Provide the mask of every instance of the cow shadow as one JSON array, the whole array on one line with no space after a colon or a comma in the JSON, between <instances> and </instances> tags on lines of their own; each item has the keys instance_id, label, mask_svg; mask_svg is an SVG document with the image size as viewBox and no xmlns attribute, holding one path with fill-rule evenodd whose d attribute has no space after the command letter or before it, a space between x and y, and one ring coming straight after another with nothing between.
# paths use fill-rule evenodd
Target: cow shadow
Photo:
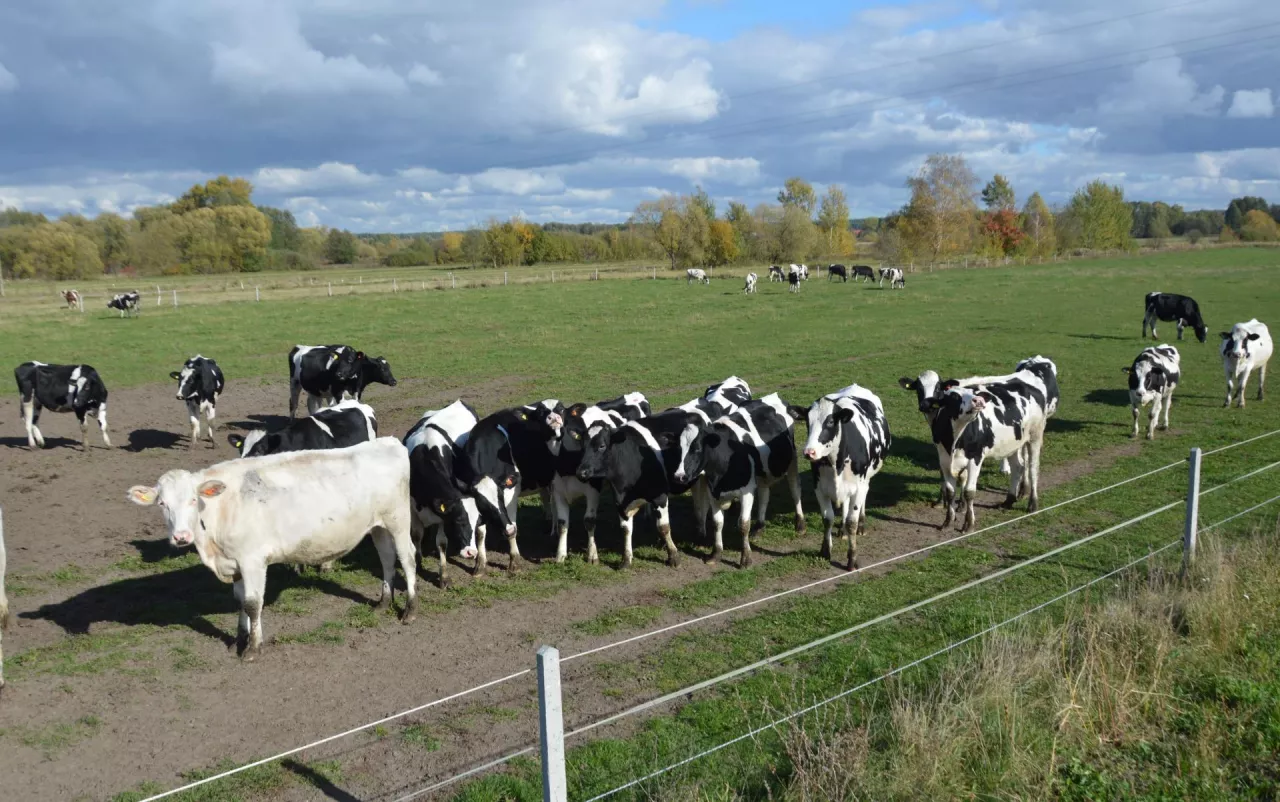
<instances>
[{"instance_id":1,"label":"cow shadow","mask_svg":"<svg viewBox=\"0 0 1280 802\"><path fill-rule=\"evenodd\" d=\"M247 416L249 420L227 422L227 427L243 430L247 430L263 428L272 431L281 429L288 425L290 421L287 415L265 414L251 414Z\"/></svg>"},{"instance_id":2,"label":"cow shadow","mask_svg":"<svg viewBox=\"0 0 1280 802\"><path fill-rule=\"evenodd\" d=\"M1088 426L1085 422L1067 419L1055 418L1048 418L1045 431L1049 433L1055 433L1078 432L1083 430Z\"/></svg>"},{"instance_id":3,"label":"cow shadow","mask_svg":"<svg viewBox=\"0 0 1280 802\"><path fill-rule=\"evenodd\" d=\"M325 798L342 802L359 802L360 798L335 785L331 780L304 763L290 759L281 762L281 766L286 770L296 775L305 782L318 790Z\"/></svg>"},{"instance_id":4,"label":"cow shadow","mask_svg":"<svg viewBox=\"0 0 1280 802\"><path fill-rule=\"evenodd\" d=\"M1092 390L1084 396L1084 402L1114 406L1119 406L1126 407L1130 405L1129 390L1110 388Z\"/></svg>"},{"instance_id":5,"label":"cow shadow","mask_svg":"<svg viewBox=\"0 0 1280 802\"><path fill-rule=\"evenodd\" d=\"M67 447L79 450L81 444L79 441L61 437L52 437L45 435L45 450L53 448L62 448ZM28 442L25 436L17 437L0 438L0 446L11 448L15 448L28 449Z\"/></svg>"},{"instance_id":6,"label":"cow shadow","mask_svg":"<svg viewBox=\"0 0 1280 802\"><path fill-rule=\"evenodd\" d=\"M170 449L183 439L183 435L165 431L152 429L139 429L129 432L129 443L125 450L135 453L153 449Z\"/></svg>"},{"instance_id":7,"label":"cow shadow","mask_svg":"<svg viewBox=\"0 0 1280 802\"><path fill-rule=\"evenodd\" d=\"M889 453L894 456L905 458L917 467L925 470L936 471L938 467L938 453L937 446L931 441L926 441L916 438L899 436L895 434L892 438Z\"/></svg>"}]
</instances>

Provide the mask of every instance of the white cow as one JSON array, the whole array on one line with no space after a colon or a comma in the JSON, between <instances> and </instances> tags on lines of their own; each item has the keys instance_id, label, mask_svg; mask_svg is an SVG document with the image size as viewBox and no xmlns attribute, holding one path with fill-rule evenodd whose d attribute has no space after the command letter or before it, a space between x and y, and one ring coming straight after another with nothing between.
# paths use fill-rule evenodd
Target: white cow
<instances>
[{"instance_id":1,"label":"white cow","mask_svg":"<svg viewBox=\"0 0 1280 802\"><path fill-rule=\"evenodd\" d=\"M1165 429L1169 428L1169 413L1173 393L1180 379L1180 356L1176 348L1167 344L1145 348L1136 358L1131 367L1121 369L1129 375L1129 391L1133 420L1132 436L1137 437L1139 433L1139 415L1141 407L1148 403L1152 405L1146 438L1153 439L1162 407L1164 412L1164 424L1160 428Z\"/></svg>"},{"instance_id":2,"label":"white cow","mask_svg":"<svg viewBox=\"0 0 1280 802\"><path fill-rule=\"evenodd\" d=\"M244 639L243 658L251 660L261 653L263 634L261 620L268 565L283 563L319 564L343 557L371 533L382 564L383 584L378 608L390 606L397 559L405 576L407 599L401 621L407 625L416 618L415 555L411 534L410 471L408 452L398 438L386 437L342 449L291 452L222 462L200 471L171 470L161 476L156 486L133 486L127 498L142 506L160 505L172 546L194 545L202 561L223 582L232 583L241 608L237 636Z\"/></svg>"},{"instance_id":3,"label":"white cow","mask_svg":"<svg viewBox=\"0 0 1280 802\"><path fill-rule=\"evenodd\" d=\"M771 265L769 269L769 278L770 282L784 282L783 269L779 266Z\"/></svg>"},{"instance_id":4,"label":"white cow","mask_svg":"<svg viewBox=\"0 0 1280 802\"><path fill-rule=\"evenodd\" d=\"M4 587L4 580L6 568L6 557L3 532L3 513L0 509L0 630L6 629L10 623L9 616L8 603ZM2 635L0 638L0 692L4 687L3 664Z\"/></svg>"},{"instance_id":5,"label":"white cow","mask_svg":"<svg viewBox=\"0 0 1280 802\"><path fill-rule=\"evenodd\" d=\"M687 284L698 282L705 284L709 284L709 278L704 270L693 268L691 268L686 270L687 280Z\"/></svg>"},{"instance_id":6,"label":"white cow","mask_svg":"<svg viewBox=\"0 0 1280 802\"><path fill-rule=\"evenodd\" d=\"M744 290L744 294L752 294L756 292L756 286L758 278L757 274L754 272L749 272L746 277Z\"/></svg>"},{"instance_id":7,"label":"white cow","mask_svg":"<svg viewBox=\"0 0 1280 802\"><path fill-rule=\"evenodd\" d=\"M1273 343L1266 325L1254 318L1247 322L1235 324L1230 332L1222 332L1221 352L1226 376L1227 390L1224 406L1230 407L1233 393L1237 395L1238 407L1245 408L1245 389L1250 375L1255 368L1259 374L1257 401L1263 400L1267 364L1273 352ZM1233 382L1238 382L1238 388L1233 388Z\"/></svg>"}]
</instances>

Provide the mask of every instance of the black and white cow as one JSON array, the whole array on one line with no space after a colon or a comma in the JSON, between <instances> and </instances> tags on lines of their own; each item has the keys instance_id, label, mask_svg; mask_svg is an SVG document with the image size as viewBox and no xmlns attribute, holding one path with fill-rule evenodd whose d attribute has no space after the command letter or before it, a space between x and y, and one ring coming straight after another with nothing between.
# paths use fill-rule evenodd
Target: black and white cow
<instances>
[{"instance_id":1,"label":"black and white cow","mask_svg":"<svg viewBox=\"0 0 1280 802\"><path fill-rule=\"evenodd\" d=\"M954 521L957 477L964 473L965 481L963 496L965 515L962 531L970 531L975 524L974 501L982 463L988 458L1009 458L1011 484L1004 506L1011 507L1021 495L1025 473L1029 512L1038 509L1039 464L1047 418L1047 392L1043 382L1029 371L1021 371L1011 381L986 384L977 389L952 387L929 402L935 413L931 426L932 439L938 451L942 478L942 496L946 511L943 529Z\"/></svg>"},{"instance_id":2,"label":"black and white cow","mask_svg":"<svg viewBox=\"0 0 1280 802\"><path fill-rule=\"evenodd\" d=\"M295 420L276 430L256 429L248 431L245 435L229 434L227 440L243 457L254 457L293 451L343 448L377 438L377 417L372 408L354 400L347 400L336 405L319 410L313 415Z\"/></svg>"},{"instance_id":3,"label":"black and white cow","mask_svg":"<svg viewBox=\"0 0 1280 802\"><path fill-rule=\"evenodd\" d=\"M889 280L892 288L900 288L905 289L905 273L899 268L890 267L888 268L882 268L879 272L879 285L882 289L885 280Z\"/></svg>"},{"instance_id":4,"label":"black and white cow","mask_svg":"<svg viewBox=\"0 0 1280 802\"><path fill-rule=\"evenodd\" d=\"M410 455L410 492L415 513L412 523L412 532L418 562L422 556L422 539L425 532L433 530L439 566L440 588L448 587L448 551L450 547L463 558L476 560L476 574L482 573L481 567L487 558L485 547L486 528L481 519L475 500L462 492L456 479L456 464L478 418L474 410L460 399L442 409L427 411L406 435L403 441Z\"/></svg>"},{"instance_id":5,"label":"black and white cow","mask_svg":"<svg viewBox=\"0 0 1280 802\"><path fill-rule=\"evenodd\" d=\"M750 387L746 381L736 376L731 376L720 382L709 386L701 397L690 401L677 408L697 414L708 424L718 418L726 416L752 399Z\"/></svg>"},{"instance_id":6,"label":"black and white cow","mask_svg":"<svg viewBox=\"0 0 1280 802\"><path fill-rule=\"evenodd\" d=\"M1149 325L1153 339L1158 339L1156 328L1157 321L1177 322L1177 339L1182 341L1184 328L1191 327L1202 344L1207 339L1207 327L1202 318L1197 302L1188 296L1157 292L1150 292L1145 297L1145 308L1142 335L1144 339Z\"/></svg>"},{"instance_id":7,"label":"black and white cow","mask_svg":"<svg viewBox=\"0 0 1280 802\"><path fill-rule=\"evenodd\" d=\"M378 383L393 387L398 385L387 360L382 357L370 357L357 350L355 375L347 381L337 383L339 394L335 400L343 400L350 397L362 402L364 391L370 383ZM337 348L342 346L332 346Z\"/></svg>"},{"instance_id":8,"label":"black and white cow","mask_svg":"<svg viewBox=\"0 0 1280 802\"><path fill-rule=\"evenodd\" d=\"M792 274L797 275L799 279L807 281L809 277L807 265L801 264L798 265L793 263L789 265L789 275Z\"/></svg>"},{"instance_id":9,"label":"black and white cow","mask_svg":"<svg viewBox=\"0 0 1280 802\"><path fill-rule=\"evenodd\" d=\"M745 279L744 294L753 294L756 292L756 288L758 277L755 272L749 272Z\"/></svg>"},{"instance_id":10,"label":"black and white cow","mask_svg":"<svg viewBox=\"0 0 1280 802\"><path fill-rule=\"evenodd\" d=\"M587 562L593 564L599 563L599 559L595 536L600 495L604 482L602 477L580 479L577 473L593 438L603 433L611 432L627 423L627 419L617 412L604 410L599 404L590 406L579 403L566 408L560 446L555 458L555 475L552 485L552 496L555 514L555 531L557 540L556 561L563 562L567 556L567 541L572 503L581 498L585 499L584 526L588 541Z\"/></svg>"},{"instance_id":11,"label":"black and white cow","mask_svg":"<svg viewBox=\"0 0 1280 802\"><path fill-rule=\"evenodd\" d=\"M638 420L651 415L651 407L645 395L640 392L631 392L617 398L598 402L593 405L607 412L617 413L625 420Z\"/></svg>"},{"instance_id":12,"label":"black and white cow","mask_svg":"<svg viewBox=\"0 0 1280 802\"><path fill-rule=\"evenodd\" d=\"M193 449L200 438L201 425L199 415L202 411L207 421L208 437L211 445L216 445L213 434L217 398L224 390L224 374L214 360L198 355L185 361L182 370L171 372L170 377L178 381L176 398L185 402L192 427L192 433L189 447Z\"/></svg>"},{"instance_id":13,"label":"black and white cow","mask_svg":"<svg viewBox=\"0 0 1280 802\"><path fill-rule=\"evenodd\" d=\"M775 265L771 265L769 269L769 278L770 282L784 282L784 272L782 267Z\"/></svg>"},{"instance_id":14,"label":"black and white cow","mask_svg":"<svg viewBox=\"0 0 1280 802\"><path fill-rule=\"evenodd\" d=\"M363 353L345 345L312 346L296 345L289 353L290 398L289 405L289 417L295 419L299 397L304 390L307 394L307 405L309 413L314 413L323 406L332 404L342 400L344 390L350 383L359 381L360 363L363 359Z\"/></svg>"},{"instance_id":15,"label":"black and white cow","mask_svg":"<svg viewBox=\"0 0 1280 802\"><path fill-rule=\"evenodd\" d=\"M815 492L824 522L823 558L831 559L833 554L833 530L836 510L842 518L842 535L848 539L846 570L857 569L857 536L860 530L865 531L867 496L871 480L882 467L892 441L891 435L880 399L870 391L855 384L817 399L807 410L797 407L791 409L794 415L807 415L808 436L802 452L812 465Z\"/></svg>"},{"instance_id":16,"label":"black and white cow","mask_svg":"<svg viewBox=\"0 0 1280 802\"><path fill-rule=\"evenodd\" d=\"M141 309L140 294L136 291L130 291L123 293L114 295L112 299L107 303L107 308L118 309L121 317L132 316L140 313Z\"/></svg>"},{"instance_id":17,"label":"black and white cow","mask_svg":"<svg viewBox=\"0 0 1280 802\"><path fill-rule=\"evenodd\" d=\"M1180 356L1176 348L1166 343L1144 349L1135 359L1131 366L1121 369L1129 375L1128 382L1133 421L1132 437L1137 437L1139 433L1139 414L1142 407L1151 403L1151 410L1146 438L1152 440L1159 420L1162 407L1164 411L1164 425L1159 427L1166 430L1169 426L1169 412L1173 393L1180 379Z\"/></svg>"},{"instance_id":18,"label":"black and white cow","mask_svg":"<svg viewBox=\"0 0 1280 802\"><path fill-rule=\"evenodd\" d=\"M799 292L800 288L801 274L797 271L792 271L788 273L789 292Z\"/></svg>"},{"instance_id":19,"label":"black and white cow","mask_svg":"<svg viewBox=\"0 0 1280 802\"><path fill-rule=\"evenodd\" d=\"M1235 391L1239 408L1245 408L1245 388L1251 373L1256 369L1259 373L1257 400L1263 401L1267 364L1273 352L1273 342L1266 325L1255 318L1249 321L1235 324L1230 332L1221 332L1221 350L1227 386L1227 392L1224 406L1229 408L1233 394L1233 383L1238 381L1238 387Z\"/></svg>"},{"instance_id":20,"label":"black and white cow","mask_svg":"<svg viewBox=\"0 0 1280 802\"><path fill-rule=\"evenodd\" d=\"M865 265L855 265L851 267L854 281L861 277L867 282L871 281L875 279L875 273L872 267Z\"/></svg>"},{"instance_id":21,"label":"black and white cow","mask_svg":"<svg viewBox=\"0 0 1280 802\"><path fill-rule=\"evenodd\" d=\"M18 366L14 372L20 394L23 416L30 448L44 448L45 441L38 427L40 412L44 407L56 413L74 412L80 424L82 449L87 450L87 415L96 415L104 443L107 447L111 446L107 429L107 388L94 368L88 365L54 365L31 361Z\"/></svg>"},{"instance_id":22,"label":"black and white cow","mask_svg":"<svg viewBox=\"0 0 1280 802\"><path fill-rule=\"evenodd\" d=\"M463 458L457 462L457 476L462 488L475 499L481 515L500 526L509 541L509 557L508 572L518 571L521 559L517 541L517 504L521 495L539 491L543 496L544 509L550 514L549 496L555 473L555 458L559 450L564 423L563 418L564 406L558 401L550 399L539 403L498 411L478 421L463 448Z\"/></svg>"},{"instance_id":23,"label":"black and white cow","mask_svg":"<svg viewBox=\"0 0 1280 802\"><path fill-rule=\"evenodd\" d=\"M848 272L846 266L841 264L833 264L828 267L828 281L838 278L842 280L842 282L847 282L848 278Z\"/></svg>"}]
</instances>

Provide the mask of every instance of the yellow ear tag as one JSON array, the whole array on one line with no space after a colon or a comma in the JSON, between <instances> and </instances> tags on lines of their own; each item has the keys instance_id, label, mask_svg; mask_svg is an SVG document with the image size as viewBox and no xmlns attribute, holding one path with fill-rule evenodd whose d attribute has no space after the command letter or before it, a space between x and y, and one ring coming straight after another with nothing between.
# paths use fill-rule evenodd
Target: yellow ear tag
<instances>
[{"instance_id":1,"label":"yellow ear tag","mask_svg":"<svg viewBox=\"0 0 1280 802\"><path fill-rule=\"evenodd\" d=\"M445 512L446 510L446 504L442 503L438 506L441 512Z\"/></svg>"},{"instance_id":2,"label":"yellow ear tag","mask_svg":"<svg viewBox=\"0 0 1280 802\"><path fill-rule=\"evenodd\" d=\"M521 420L527 420L527 414L523 413L521 413L520 418L521 416Z\"/></svg>"},{"instance_id":3,"label":"yellow ear tag","mask_svg":"<svg viewBox=\"0 0 1280 802\"><path fill-rule=\"evenodd\" d=\"M513 486L513 480L509 477L508 477L505 482L505 486L509 487Z\"/></svg>"}]
</instances>

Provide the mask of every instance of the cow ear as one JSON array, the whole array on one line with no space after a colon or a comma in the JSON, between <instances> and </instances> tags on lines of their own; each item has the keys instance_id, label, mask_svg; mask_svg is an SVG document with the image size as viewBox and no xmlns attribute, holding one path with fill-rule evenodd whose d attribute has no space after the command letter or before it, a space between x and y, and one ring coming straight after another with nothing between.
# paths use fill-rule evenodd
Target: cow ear
<instances>
[{"instance_id":1,"label":"cow ear","mask_svg":"<svg viewBox=\"0 0 1280 802\"><path fill-rule=\"evenodd\" d=\"M365 354L361 351L357 351L355 355L355 360L361 360L365 359Z\"/></svg>"},{"instance_id":2,"label":"cow ear","mask_svg":"<svg viewBox=\"0 0 1280 802\"><path fill-rule=\"evenodd\" d=\"M704 440L704 445L709 448L715 448L719 446L722 440L721 436L718 433L712 432L705 435Z\"/></svg>"},{"instance_id":3,"label":"cow ear","mask_svg":"<svg viewBox=\"0 0 1280 802\"><path fill-rule=\"evenodd\" d=\"M171 379L178 380L181 375L179 371L173 371L169 374Z\"/></svg>"},{"instance_id":4,"label":"cow ear","mask_svg":"<svg viewBox=\"0 0 1280 802\"><path fill-rule=\"evenodd\" d=\"M796 421L805 419L807 413L807 409L798 405L790 404L792 405L787 405L787 414Z\"/></svg>"},{"instance_id":5,"label":"cow ear","mask_svg":"<svg viewBox=\"0 0 1280 802\"><path fill-rule=\"evenodd\" d=\"M197 489L197 493L201 496L207 498L217 497L225 491L226 485L222 482L215 480L209 480L202 483Z\"/></svg>"},{"instance_id":6,"label":"cow ear","mask_svg":"<svg viewBox=\"0 0 1280 802\"><path fill-rule=\"evenodd\" d=\"M1230 338L1230 333L1226 332L1220 332L1220 337L1224 340L1226 340Z\"/></svg>"},{"instance_id":7,"label":"cow ear","mask_svg":"<svg viewBox=\"0 0 1280 802\"><path fill-rule=\"evenodd\" d=\"M959 387L961 383L957 380L951 379L941 383L938 389L939 392L944 392L952 388Z\"/></svg>"},{"instance_id":8,"label":"cow ear","mask_svg":"<svg viewBox=\"0 0 1280 802\"><path fill-rule=\"evenodd\" d=\"M127 495L130 501L141 506L152 506L156 501L158 494L157 488L138 485L130 488Z\"/></svg>"},{"instance_id":9,"label":"cow ear","mask_svg":"<svg viewBox=\"0 0 1280 802\"><path fill-rule=\"evenodd\" d=\"M586 403L578 403L569 407L565 412L571 417L580 417L587 408Z\"/></svg>"},{"instance_id":10,"label":"cow ear","mask_svg":"<svg viewBox=\"0 0 1280 802\"><path fill-rule=\"evenodd\" d=\"M1131 372L1131 367L1127 366L1121 368L1122 372L1127 374Z\"/></svg>"},{"instance_id":11,"label":"cow ear","mask_svg":"<svg viewBox=\"0 0 1280 802\"><path fill-rule=\"evenodd\" d=\"M620 428L612 431L610 435L610 443L615 445L623 443L626 439L626 433L625 429Z\"/></svg>"},{"instance_id":12,"label":"cow ear","mask_svg":"<svg viewBox=\"0 0 1280 802\"><path fill-rule=\"evenodd\" d=\"M1252 341L1256 341L1256 340L1260 339L1260 334L1255 332L1248 335L1248 339Z\"/></svg>"},{"instance_id":13,"label":"cow ear","mask_svg":"<svg viewBox=\"0 0 1280 802\"><path fill-rule=\"evenodd\" d=\"M918 387L917 382L907 377L900 377L898 381L901 388L905 390L912 391L916 390Z\"/></svg>"},{"instance_id":14,"label":"cow ear","mask_svg":"<svg viewBox=\"0 0 1280 802\"><path fill-rule=\"evenodd\" d=\"M853 407L838 407L835 412L834 416L837 421L841 423L847 423L852 420L854 412Z\"/></svg>"},{"instance_id":15,"label":"cow ear","mask_svg":"<svg viewBox=\"0 0 1280 802\"><path fill-rule=\"evenodd\" d=\"M228 434L227 440L230 445L238 451L240 451L243 447L245 439L242 435L234 434Z\"/></svg>"}]
</instances>

